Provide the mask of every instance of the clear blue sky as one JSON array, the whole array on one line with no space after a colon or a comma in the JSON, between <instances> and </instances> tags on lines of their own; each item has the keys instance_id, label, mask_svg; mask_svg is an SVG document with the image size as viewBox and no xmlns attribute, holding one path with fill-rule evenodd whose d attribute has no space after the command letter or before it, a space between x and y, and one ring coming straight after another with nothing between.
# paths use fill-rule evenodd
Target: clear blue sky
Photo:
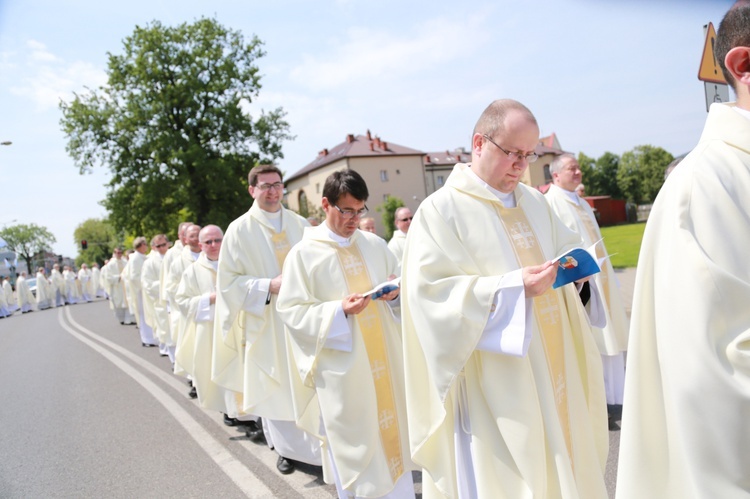
<instances>
[{"instance_id":1,"label":"clear blue sky","mask_svg":"<svg viewBox=\"0 0 750 499\"><path fill-rule=\"evenodd\" d=\"M70 257L78 254L72 231L85 219L106 215L99 203L106 194L107 171L98 167L94 174L81 176L66 151L60 123L59 99L69 100L74 92L104 84L107 52L121 53L123 40L135 27L157 20L168 26L212 16L224 25L265 41L266 56L259 60L263 89L254 109L284 107L296 140L285 143L281 169L291 174L311 162L321 149L339 144L348 133L362 134L368 129L386 141L430 152L469 145L470 131L483 108L495 98L514 98L526 104L537 116L543 136L555 132L565 150L597 157L606 151L620 154L642 144L661 146L676 156L689 150L699 138L706 115L703 83L696 79L704 42L703 25L712 21L716 27L732 1L648 0L612 1L604 0L478 1L473 3L450 1L335 0L195 1L132 0L128 2L0 0L0 141L12 140L13 145L0 147L0 227L12 221L46 226L58 238L53 250Z\"/></svg>"}]
</instances>

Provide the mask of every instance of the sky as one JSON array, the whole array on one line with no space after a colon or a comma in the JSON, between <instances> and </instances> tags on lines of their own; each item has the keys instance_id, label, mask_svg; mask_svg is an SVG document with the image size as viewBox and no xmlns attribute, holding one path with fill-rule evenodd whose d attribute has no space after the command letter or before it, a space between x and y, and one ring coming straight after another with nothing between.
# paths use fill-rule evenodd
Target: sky
<instances>
[{"instance_id":1,"label":"sky","mask_svg":"<svg viewBox=\"0 0 750 499\"><path fill-rule=\"evenodd\" d=\"M716 29L731 0L537 0L450 1L278 0L193 1L133 0L127 2L27 0L0 0L0 142L11 141L10 146L0 146L0 226L33 223L47 228L57 239L52 250L74 258L79 250L73 232L84 220L108 215L99 202L105 198L109 172L102 166L83 176L66 150L66 139L60 128L59 100L69 101L74 93L105 85L108 54L122 54L123 40L135 30L156 20L169 27L208 16L249 38L255 35L263 41L266 55L257 61L262 77L259 99L249 108L251 113L283 107L295 140L284 142L279 167L289 175L313 161L320 150L338 145L349 134L362 135L368 130L388 142L428 152L468 147L472 128L484 108L496 98L514 98L529 107L539 121L542 137L555 132L563 150L596 158L608 151L619 155L646 143L679 155L690 150L699 138L706 116L704 85L697 77L705 40L703 26L712 21Z\"/></svg>"}]
</instances>

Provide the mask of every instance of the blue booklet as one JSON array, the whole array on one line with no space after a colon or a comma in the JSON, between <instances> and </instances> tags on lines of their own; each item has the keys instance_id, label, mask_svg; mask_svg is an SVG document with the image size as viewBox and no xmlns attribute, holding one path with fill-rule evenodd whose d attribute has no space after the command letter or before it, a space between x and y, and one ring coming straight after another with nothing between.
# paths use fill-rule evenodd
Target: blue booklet
<instances>
[{"instance_id":1,"label":"blue booklet","mask_svg":"<svg viewBox=\"0 0 750 499\"><path fill-rule=\"evenodd\" d=\"M377 299L386 294L399 288L400 284L401 277L397 277L392 280L382 283L377 286L371 290L362 295L365 296L372 295L373 300Z\"/></svg>"},{"instance_id":2,"label":"blue booklet","mask_svg":"<svg viewBox=\"0 0 750 499\"><path fill-rule=\"evenodd\" d=\"M600 265L608 256L598 260L595 251L596 246L601 240L601 239L588 248L575 248L554 259L558 262L558 270L555 282L553 286L554 289L567 284L587 277L595 274L601 271Z\"/></svg>"}]
</instances>

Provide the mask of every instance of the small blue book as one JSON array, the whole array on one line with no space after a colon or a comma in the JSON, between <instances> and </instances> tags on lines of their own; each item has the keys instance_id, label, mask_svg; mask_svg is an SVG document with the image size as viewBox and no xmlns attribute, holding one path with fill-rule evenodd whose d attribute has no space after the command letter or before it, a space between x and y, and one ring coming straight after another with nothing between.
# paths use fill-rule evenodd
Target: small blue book
<instances>
[{"instance_id":1,"label":"small blue book","mask_svg":"<svg viewBox=\"0 0 750 499\"><path fill-rule=\"evenodd\" d=\"M558 270L555 282L553 286L554 289L567 284L587 277L595 274L601 271L600 265L608 256L598 260L595 251L597 244L602 240L600 240L586 249L578 247L571 250L560 256L555 259L558 263Z\"/></svg>"}]
</instances>

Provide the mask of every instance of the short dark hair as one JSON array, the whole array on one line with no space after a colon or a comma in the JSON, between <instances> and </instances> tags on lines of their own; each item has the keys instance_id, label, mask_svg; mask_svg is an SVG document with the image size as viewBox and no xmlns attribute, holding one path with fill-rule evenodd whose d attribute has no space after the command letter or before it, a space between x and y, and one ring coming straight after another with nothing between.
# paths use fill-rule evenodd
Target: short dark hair
<instances>
[{"instance_id":1,"label":"short dark hair","mask_svg":"<svg viewBox=\"0 0 750 499\"><path fill-rule=\"evenodd\" d=\"M273 165L257 165L251 169L248 175L248 184L254 187L257 183L259 175L265 173L277 173L283 182L283 174L279 168Z\"/></svg>"},{"instance_id":2,"label":"short dark hair","mask_svg":"<svg viewBox=\"0 0 750 499\"><path fill-rule=\"evenodd\" d=\"M335 205L344 194L349 194L359 201L367 201L369 194L366 183L359 173L353 170L347 169L332 173L325 181L322 194L330 203Z\"/></svg>"},{"instance_id":3,"label":"short dark hair","mask_svg":"<svg viewBox=\"0 0 750 499\"><path fill-rule=\"evenodd\" d=\"M725 15L719 26L714 49L716 58L728 83L736 90L736 81L725 66L725 59L728 52L732 49L739 46L750 47L750 2L746 1L740 1L735 4Z\"/></svg>"}]
</instances>

